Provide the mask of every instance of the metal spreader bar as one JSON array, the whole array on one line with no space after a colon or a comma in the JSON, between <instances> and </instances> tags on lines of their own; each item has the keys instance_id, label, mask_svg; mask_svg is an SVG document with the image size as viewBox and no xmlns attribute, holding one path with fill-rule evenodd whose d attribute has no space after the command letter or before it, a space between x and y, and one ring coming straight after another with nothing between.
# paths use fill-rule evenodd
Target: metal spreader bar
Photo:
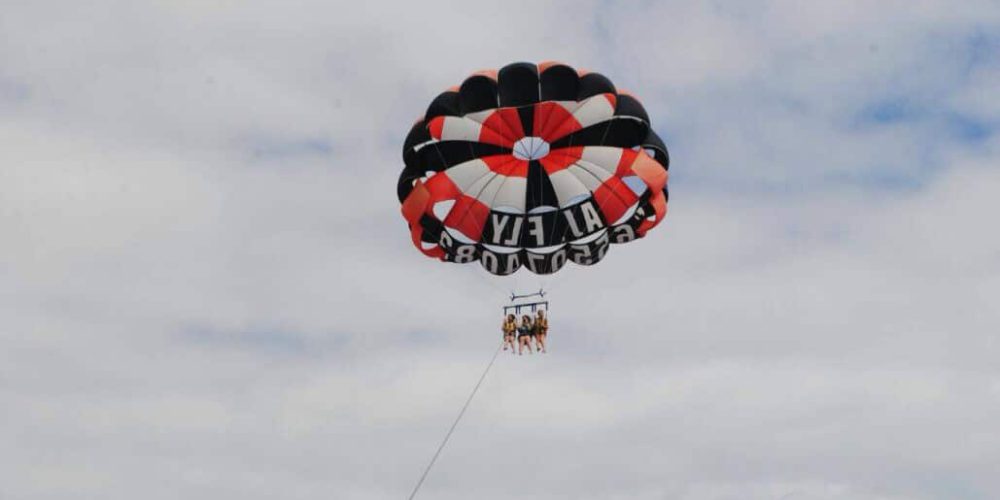
<instances>
[{"instance_id":1,"label":"metal spreader bar","mask_svg":"<svg viewBox=\"0 0 1000 500\"><path fill-rule=\"evenodd\" d=\"M504 306L503 309L505 317L512 309L515 314L520 314L522 309L530 309L531 312L534 312L540 308L547 312L549 309L549 301L540 301L538 302L521 303L517 304Z\"/></svg>"},{"instance_id":2,"label":"metal spreader bar","mask_svg":"<svg viewBox=\"0 0 1000 500\"><path fill-rule=\"evenodd\" d=\"M510 297L510 301L512 302L518 299L524 298L535 297L539 297L544 298L546 293L542 288L537 292L521 295L517 295L512 292Z\"/></svg>"}]
</instances>

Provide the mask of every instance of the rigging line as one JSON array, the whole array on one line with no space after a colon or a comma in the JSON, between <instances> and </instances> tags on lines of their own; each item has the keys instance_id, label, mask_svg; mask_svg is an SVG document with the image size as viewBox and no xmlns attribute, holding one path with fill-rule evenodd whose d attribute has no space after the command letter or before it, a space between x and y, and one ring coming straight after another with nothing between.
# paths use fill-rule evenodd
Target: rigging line
<instances>
[{"instance_id":1,"label":"rigging line","mask_svg":"<svg viewBox=\"0 0 1000 500\"><path fill-rule=\"evenodd\" d=\"M568 144L563 148L558 149L569 149L574 147L574 141L575 137L572 132L571 132L563 137L568 137ZM568 119L576 120L576 113L580 108L580 101L576 101L576 106L573 111L569 113ZM558 224L553 224L548 235L548 240L551 241L554 236L555 230ZM558 271L554 271L550 268L548 273L547 273L542 276L550 276L556 273ZM563 208L557 198L556 203L557 212ZM557 252L567 247L564 243L561 248L556 250L553 253ZM558 124L561 126L566 120L565 118L562 123ZM553 141L557 140L561 138L554 138ZM548 124L548 119L546 122L546 127ZM565 231L562 236L565 237Z\"/></svg>"},{"instance_id":2,"label":"rigging line","mask_svg":"<svg viewBox=\"0 0 1000 500\"><path fill-rule=\"evenodd\" d=\"M497 348L492 358L473 389L455 420L448 431L443 440L424 471L411 494L409 495L408 500L413 500L440 454L468 408L473 398L479 389L496 360L503 346L502 342Z\"/></svg>"},{"instance_id":3,"label":"rigging line","mask_svg":"<svg viewBox=\"0 0 1000 500\"><path fill-rule=\"evenodd\" d=\"M584 167L585 163L603 170L607 171L607 169L595 163L583 160L581 152L581 157L573 162L567 169L571 167L576 166L600 182L601 180L598 176ZM613 191L608 191L599 201L595 197L596 193L588 189L589 198L597 202L598 207L602 206L604 201L606 201L613 193L624 205L624 202L618 194ZM610 130L610 124L611 118L608 121L609 124L605 130L605 134L602 138L601 143L598 147L604 147L608 130ZM549 233L548 239L551 240L554 235L556 226L554 223ZM614 221L605 221L606 225L604 229L605 231L609 231ZM579 181L579 176L574 172L576 171L569 170L576 179L583 185L582 181ZM572 242L565 242L562 246L562 248L567 248L572 245ZM552 272L545 276L550 276L556 273ZM602 220L604 217L603 211L601 212ZM617 174L613 172L612 177L616 176ZM616 148L620 149L624 150L624 148Z\"/></svg>"},{"instance_id":4,"label":"rigging line","mask_svg":"<svg viewBox=\"0 0 1000 500\"><path fill-rule=\"evenodd\" d=\"M476 267L462 266L462 268L467 269L469 274L475 275L478 282L484 283L494 290L500 292L504 296L508 295L508 290L496 284L490 279L481 273L486 272L480 267Z\"/></svg>"}]
</instances>

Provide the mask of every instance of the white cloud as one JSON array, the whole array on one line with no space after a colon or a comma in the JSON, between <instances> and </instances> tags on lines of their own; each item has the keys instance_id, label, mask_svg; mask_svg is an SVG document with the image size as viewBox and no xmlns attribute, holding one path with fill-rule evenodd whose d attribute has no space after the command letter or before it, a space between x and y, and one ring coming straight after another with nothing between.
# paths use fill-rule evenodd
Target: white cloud
<instances>
[{"instance_id":1,"label":"white cloud","mask_svg":"<svg viewBox=\"0 0 1000 500\"><path fill-rule=\"evenodd\" d=\"M991 229L1000 177L989 82L996 80L996 61L963 59L999 16L988 2L957 10L941 2L812 6L781 3L726 8L670 4L628 9L603 3L377 4L177 2L152 6L110 2L105 9L59 4L20 4L0 17L0 144L0 443L0 498L398 498L408 492L495 346L497 306L510 286L537 286L531 275L495 281L475 269L432 262L411 249L394 193L402 135L434 94L471 71L516 60L558 59L602 71L643 98L673 153L671 214L646 240L614 248L600 266L567 269L551 279L554 330L548 357L503 355L424 487L425 498L789 498L856 499L993 498L1000 489L990 467L1000 459L997 352L1000 241ZM914 103L919 113L882 120L863 117L888 98ZM948 127L955 116L981 124L979 137L964 137Z\"/></svg>"}]
</instances>

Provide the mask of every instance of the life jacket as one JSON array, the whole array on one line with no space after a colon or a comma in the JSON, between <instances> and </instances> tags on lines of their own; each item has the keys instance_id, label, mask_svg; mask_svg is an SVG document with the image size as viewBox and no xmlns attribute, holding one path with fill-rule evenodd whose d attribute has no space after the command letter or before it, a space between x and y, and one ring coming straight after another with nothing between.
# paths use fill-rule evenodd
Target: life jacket
<instances>
[{"instance_id":1,"label":"life jacket","mask_svg":"<svg viewBox=\"0 0 1000 500\"><path fill-rule=\"evenodd\" d=\"M547 333L548 327L548 318L536 318L534 322L535 328L537 332L543 333Z\"/></svg>"},{"instance_id":2,"label":"life jacket","mask_svg":"<svg viewBox=\"0 0 1000 500\"><path fill-rule=\"evenodd\" d=\"M516 331L517 327L515 322L511 322L506 320L504 320L502 327L503 332L506 334L512 334Z\"/></svg>"}]
</instances>

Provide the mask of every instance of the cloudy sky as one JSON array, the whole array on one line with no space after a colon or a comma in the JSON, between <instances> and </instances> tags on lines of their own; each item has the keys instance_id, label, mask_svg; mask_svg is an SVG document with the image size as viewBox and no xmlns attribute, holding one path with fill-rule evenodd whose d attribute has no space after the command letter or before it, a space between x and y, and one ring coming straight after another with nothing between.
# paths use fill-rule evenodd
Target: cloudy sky
<instances>
[{"instance_id":1,"label":"cloudy sky","mask_svg":"<svg viewBox=\"0 0 1000 500\"><path fill-rule=\"evenodd\" d=\"M478 269L430 261L411 248L394 191L403 137L432 97L476 70L517 61L555 60L600 71L641 97L672 153L670 215L647 239L616 248L595 268L570 267L547 281L554 307L550 355L499 359L417 498L447 499L1000 499L1000 233L994 228L1000 204L1000 7L994 1L682 2L247 2L237 1L59 2L7 0L0 22L0 499L405 499L496 346L498 310L510 288L538 286L533 275L498 281Z\"/></svg>"}]
</instances>

